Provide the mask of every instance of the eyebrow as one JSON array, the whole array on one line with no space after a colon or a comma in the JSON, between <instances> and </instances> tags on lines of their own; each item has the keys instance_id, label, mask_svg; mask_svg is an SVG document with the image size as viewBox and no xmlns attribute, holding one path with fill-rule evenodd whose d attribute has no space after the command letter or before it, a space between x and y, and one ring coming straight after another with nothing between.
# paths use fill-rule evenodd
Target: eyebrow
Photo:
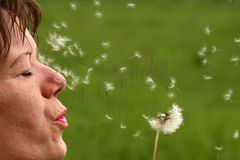
<instances>
[{"instance_id":1,"label":"eyebrow","mask_svg":"<svg viewBox=\"0 0 240 160\"><path fill-rule=\"evenodd\" d=\"M32 54L32 52L23 52L25 53L21 53L13 62L10 66L11 69L14 65L15 67L15 65L19 60L22 56L29 55L31 56Z\"/></svg>"}]
</instances>

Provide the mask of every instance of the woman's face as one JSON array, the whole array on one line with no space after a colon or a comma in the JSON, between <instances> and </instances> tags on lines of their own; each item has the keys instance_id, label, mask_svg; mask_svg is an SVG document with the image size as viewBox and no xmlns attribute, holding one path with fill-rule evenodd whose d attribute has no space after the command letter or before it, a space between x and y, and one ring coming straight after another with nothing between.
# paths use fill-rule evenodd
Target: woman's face
<instances>
[{"instance_id":1,"label":"woman's face","mask_svg":"<svg viewBox=\"0 0 240 160\"><path fill-rule=\"evenodd\" d=\"M9 53L5 63L0 63L0 144L0 159L17 160L51 160L62 160L66 153L66 146L62 138L63 129L67 126L67 122L64 116L66 109L57 98L58 93L65 87L66 82L63 76L47 66L39 62L37 58L37 47L34 40L28 31L26 31L26 37L23 44L23 42L17 31L11 30L11 45Z\"/></svg>"}]
</instances>

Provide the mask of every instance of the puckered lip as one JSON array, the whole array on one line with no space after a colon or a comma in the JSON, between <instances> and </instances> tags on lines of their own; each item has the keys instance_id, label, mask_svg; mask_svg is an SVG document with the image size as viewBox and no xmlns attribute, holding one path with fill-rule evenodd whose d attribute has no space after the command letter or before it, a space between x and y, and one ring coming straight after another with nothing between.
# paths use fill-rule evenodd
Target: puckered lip
<instances>
[{"instance_id":1,"label":"puckered lip","mask_svg":"<svg viewBox=\"0 0 240 160\"><path fill-rule=\"evenodd\" d=\"M67 120L65 116L67 113L67 109L66 109L58 115L55 119L55 122L59 125L61 125L59 126L63 128L63 129L67 127L68 125L68 124Z\"/></svg>"}]
</instances>

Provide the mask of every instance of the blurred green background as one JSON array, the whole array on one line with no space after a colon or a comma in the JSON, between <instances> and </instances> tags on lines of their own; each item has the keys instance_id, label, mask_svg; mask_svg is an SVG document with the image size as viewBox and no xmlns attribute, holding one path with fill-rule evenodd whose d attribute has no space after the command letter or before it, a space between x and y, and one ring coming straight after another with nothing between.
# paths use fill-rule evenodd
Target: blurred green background
<instances>
[{"instance_id":1,"label":"blurred green background","mask_svg":"<svg viewBox=\"0 0 240 160\"><path fill-rule=\"evenodd\" d=\"M216 159L240 160L240 142L238 138L233 138L234 132L240 128L240 78L238 60L240 53L240 44L233 41L240 36L240 1L216 0L200 0L196 1L184 0L101 0L101 6L95 6L93 0L39 0L43 13L43 19L39 34L39 51L46 56L55 60L52 65L57 65L70 70L76 75L80 77L80 83L72 90L66 88L59 98L68 108L68 116L69 126L64 133L64 138L68 146L68 153L65 160L152 160L153 145L156 133L150 127L142 115L154 116L159 112L165 112L171 107L172 103L177 103L183 108L184 124L177 132L171 135L161 135L159 143L159 160L212 160ZM67 55L63 56L63 49L55 53L46 42L49 34L54 32L70 37L86 53L84 57ZM158 86L152 91L145 82L147 76L151 76ZM115 84L115 90L107 93L103 85L107 80ZM90 84L87 85L81 82L87 74L87 68L93 68L90 78ZM97 65L93 62L105 52L109 58ZM68 26L67 28L57 29L53 27L54 22L59 24L64 21ZM169 89L170 77L175 77L177 81L175 89ZM229 100L224 100L223 95L230 89L234 90ZM198 54L203 46L206 46L205 56L201 57ZM142 58L131 58L136 51L141 52ZM103 41L110 42L109 49L100 45ZM124 73L120 73L118 69L125 65L128 70ZM104 13L101 18L96 17L96 10ZM203 75L213 76L211 80L204 80ZM173 98L167 97L169 93L173 93L177 96ZM135 7L127 7L127 3L135 3ZM128 127L124 129L120 127L121 122ZM231 62L231 56L236 56L235 62ZM107 113L113 120L106 118ZM203 60L209 62L204 65ZM132 136L138 132L139 136Z\"/></svg>"}]
</instances>

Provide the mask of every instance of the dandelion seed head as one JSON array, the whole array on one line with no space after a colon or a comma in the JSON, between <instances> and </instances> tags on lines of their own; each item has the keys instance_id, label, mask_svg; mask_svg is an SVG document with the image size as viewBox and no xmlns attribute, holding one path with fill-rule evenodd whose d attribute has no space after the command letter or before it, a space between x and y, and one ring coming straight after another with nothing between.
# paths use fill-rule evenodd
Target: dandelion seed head
<instances>
[{"instance_id":1,"label":"dandelion seed head","mask_svg":"<svg viewBox=\"0 0 240 160\"><path fill-rule=\"evenodd\" d=\"M170 134L174 132L179 128L183 121L182 111L177 104L173 104L172 107L172 109L168 112L164 114L158 114L158 116L157 118L153 118L149 119L148 120L149 123L151 128L157 131L159 131L165 134Z\"/></svg>"}]
</instances>

